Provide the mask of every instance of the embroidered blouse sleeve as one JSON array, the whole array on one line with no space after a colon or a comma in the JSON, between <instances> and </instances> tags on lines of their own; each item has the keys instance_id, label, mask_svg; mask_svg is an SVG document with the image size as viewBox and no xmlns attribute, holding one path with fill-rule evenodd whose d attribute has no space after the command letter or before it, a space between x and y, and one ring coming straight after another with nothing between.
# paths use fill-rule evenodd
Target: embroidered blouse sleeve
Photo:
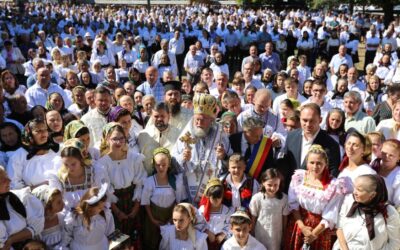
<instances>
[{"instance_id":1,"label":"embroidered blouse sleeve","mask_svg":"<svg viewBox=\"0 0 400 250\"><path fill-rule=\"evenodd\" d=\"M153 176L149 176L144 182L143 191L142 189L141 204L142 206L146 205L150 205L150 201L152 194L154 190L154 185Z\"/></svg>"},{"instance_id":2,"label":"embroidered blouse sleeve","mask_svg":"<svg viewBox=\"0 0 400 250\"><path fill-rule=\"evenodd\" d=\"M32 232L32 236L39 235L43 231L44 227L44 208L41 202L35 197L29 193L29 188L26 188L23 199L22 200L26 208L27 216L26 220L27 222L27 229Z\"/></svg>"},{"instance_id":3,"label":"embroidered blouse sleeve","mask_svg":"<svg viewBox=\"0 0 400 250\"><path fill-rule=\"evenodd\" d=\"M140 201L142 193L143 183L146 179L147 175L147 173L145 170L143 163L144 159L144 155L135 153L133 157L134 162L136 163L131 166L134 168L135 177L134 175L133 183L136 185L134 193L132 200L136 201L134 200Z\"/></svg>"},{"instance_id":4,"label":"embroidered blouse sleeve","mask_svg":"<svg viewBox=\"0 0 400 250\"><path fill-rule=\"evenodd\" d=\"M99 187L104 183L112 184L111 183L109 177L104 167L100 165L100 162L93 164L92 167L94 171L94 180L95 186ZM114 194L114 189L112 185L108 185L107 196L107 198L108 202L115 203L119 200L118 199Z\"/></svg>"},{"instance_id":5,"label":"embroidered blouse sleeve","mask_svg":"<svg viewBox=\"0 0 400 250\"><path fill-rule=\"evenodd\" d=\"M340 208L343 202L344 197L346 193L349 193L349 189L346 186L346 181L342 177L337 179L333 179L325 192L324 196L323 198L329 200L322 213L322 218L321 223L327 228L333 229L337 223L339 214Z\"/></svg>"},{"instance_id":6,"label":"embroidered blouse sleeve","mask_svg":"<svg viewBox=\"0 0 400 250\"><path fill-rule=\"evenodd\" d=\"M296 170L294 174L290 183L288 194L288 198L289 208L290 211L299 209L299 204L297 196L298 194L296 191L296 189L300 188L298 187L303 184L304 174L305 176L305 170Z\"/></svg>"},{"instance_id":7,"label":"embroidered blouse sleeve","mask_svg":"<svg viewBox=\"0 0 400 250\"><path fill-rule=\"evenodd\" d=\"M21 149L17 150L9 160L7 168L9 172L8 173L9 176L12 181L11 184L11 188L14 189L20 189L26 186L26 184L24 183L22 174L24 166L26 165L26 152L24 149L20 148Z\"/></svg>"}]
</instances>

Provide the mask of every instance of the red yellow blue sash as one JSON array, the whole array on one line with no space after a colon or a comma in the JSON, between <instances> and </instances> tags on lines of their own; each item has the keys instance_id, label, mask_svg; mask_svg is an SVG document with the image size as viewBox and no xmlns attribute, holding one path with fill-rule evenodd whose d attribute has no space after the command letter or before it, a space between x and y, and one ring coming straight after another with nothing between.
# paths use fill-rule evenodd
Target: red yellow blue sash
<instances>
[{"instance_id":1,"label":"red yellow blue sash","mask_svg":"<svg viewBox=\"0 0 400 250\"><path fill-rule=\"evenodd\" d=\"M260 175L265 162L272 145L272 140L268 138L268 137L264 135L260 142L254 145L251 156L250 157L247 163L246 170L247 173L252 177L256 179L258 179L259 175Z\"/></svg>"}]
</instances>

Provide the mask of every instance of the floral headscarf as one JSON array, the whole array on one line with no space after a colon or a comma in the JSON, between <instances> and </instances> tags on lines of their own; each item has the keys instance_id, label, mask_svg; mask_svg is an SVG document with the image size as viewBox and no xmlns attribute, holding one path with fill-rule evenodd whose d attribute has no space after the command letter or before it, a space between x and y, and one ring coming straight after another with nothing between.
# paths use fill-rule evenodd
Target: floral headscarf
<instances>
[{"instance_id":1,"label":"floral headscarf","mask_svg":"<svg viewBox=\"0 0 400 250\"><path fill-rule=\"evenodd\" d=\"M59 145L53 141L50 135L49 136L47 142L41 145L37 145L35 144L32 132L34 128L37 124L42 124L40 123L46 124L43 120L33 119L28 122L25 126L23 131L22 132L22 145L24 149L28 152L27 159L28 160L35 156L40 150L52 150L57 153L59 149Z\"/></svg>"},{"instance_id":2,"label":"floral headscarf","mask_svg":"<svg viewBox=\"0 0 400 250\"><path fill-rule=\"evenodd\" d=\"M116 106L112 108L108 114L107 119L108 122L115 122L117 119L121 111L125 110L126 109L120 106Z\"/></svg>"},{"instance_id":3,"label":"floral headscarf","mask_svg":"<svg viewBox=\"0 0 400 250\"><path fill-rule=\"evenodd\" d=\"M72 138L76 138L77 133L82 129L87 127L83 122L78 120L76 120L69 122L66 126L64 132L64 141L68 141L67 140Z\"/></svg>"},{"instance_id":4,"label":"floral headscarf","mask_svg":"<svg viewBox=\"0 0 400 250\"><path fill-rule=\"evenodd\" d=\"M72 138L64 142L62 149L63 150L67 148L74 148L78 149L82 157L84 165L87 166L91 166L92 164L92 160L90 154L88 153L84 144L82 141L76 138Z\"/></svg>"},{"instance_id":5,"label":"floral headscarf","mask_svg":"<svg viewBox=\"0 0 400 250\"><path fill-rule=\"evenodd\" d=\"M57 96L61 97L62 103L63 101L62 107L60 111L60 113L65 111L65 102L62 96L58 92L54 92L49 95L45 105L45 108L49 111L54 110L54 108L51 104L50 101L51 97L55 96L53 95L59 95Z\"/></svg>"}]
</instances>

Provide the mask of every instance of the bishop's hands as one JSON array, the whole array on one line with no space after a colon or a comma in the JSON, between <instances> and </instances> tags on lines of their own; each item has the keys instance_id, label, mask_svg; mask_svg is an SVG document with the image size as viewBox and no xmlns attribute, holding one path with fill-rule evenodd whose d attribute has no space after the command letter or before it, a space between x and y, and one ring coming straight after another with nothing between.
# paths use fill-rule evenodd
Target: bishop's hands
<instances>
[{"instance_id":1,"label":"bishop's hands","mask_svg":"<svg viewBox=\"0 0 400 250\"><path fill-rule=\"evenodd\" d=\"M225 150L222 144L220 144L215 148L216 150L216 155L219 160L223 160L225 158L226 154Z\"/></svg>"}]
</instances>

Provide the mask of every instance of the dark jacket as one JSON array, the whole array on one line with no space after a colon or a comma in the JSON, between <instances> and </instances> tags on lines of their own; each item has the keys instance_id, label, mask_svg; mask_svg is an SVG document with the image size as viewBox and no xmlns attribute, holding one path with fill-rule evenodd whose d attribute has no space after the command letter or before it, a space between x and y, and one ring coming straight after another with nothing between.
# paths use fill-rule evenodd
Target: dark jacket
<instances>
[{"instance_id":1,"label":"dark jacket","mask_svg":"<svg viewBox=\"0 0 400 250\"><path fill-rule=\"evenodd\" d=\"M287 192L291 178L293 174L296 169L306 169L306 162L301 163L302 133L302 129L297 129L288 133L284 150L284 157L277 161L278 168L284 176L285 184L286 188L285 189ZM325 131L321 129L314 141L313 144L318 144L322 146L326 152L328 156L329 164L329 170L331 175L336 177L339 174L338 167L341 161L340 154L340 148L338 143Z\"/></svg>"},{"instance_id":2,"label":"dark jacket","mask_svg":"<svg viewBox=\"0 0 400 250\"><path fill-rule=\"evenodd\" d=\"M238 132L240 133L233 134L229 137L230 145L234 153L239 153L243 156L245 156L245 152L242 152L241 146L242 142L242 136L243 132ZM271 147L267 156L267 158L264 163L261 173L265 171L267 169L275 167L273 155L273 148ZM248 159L245 159L247 164Z\"/></svg>"}]
</instances>

